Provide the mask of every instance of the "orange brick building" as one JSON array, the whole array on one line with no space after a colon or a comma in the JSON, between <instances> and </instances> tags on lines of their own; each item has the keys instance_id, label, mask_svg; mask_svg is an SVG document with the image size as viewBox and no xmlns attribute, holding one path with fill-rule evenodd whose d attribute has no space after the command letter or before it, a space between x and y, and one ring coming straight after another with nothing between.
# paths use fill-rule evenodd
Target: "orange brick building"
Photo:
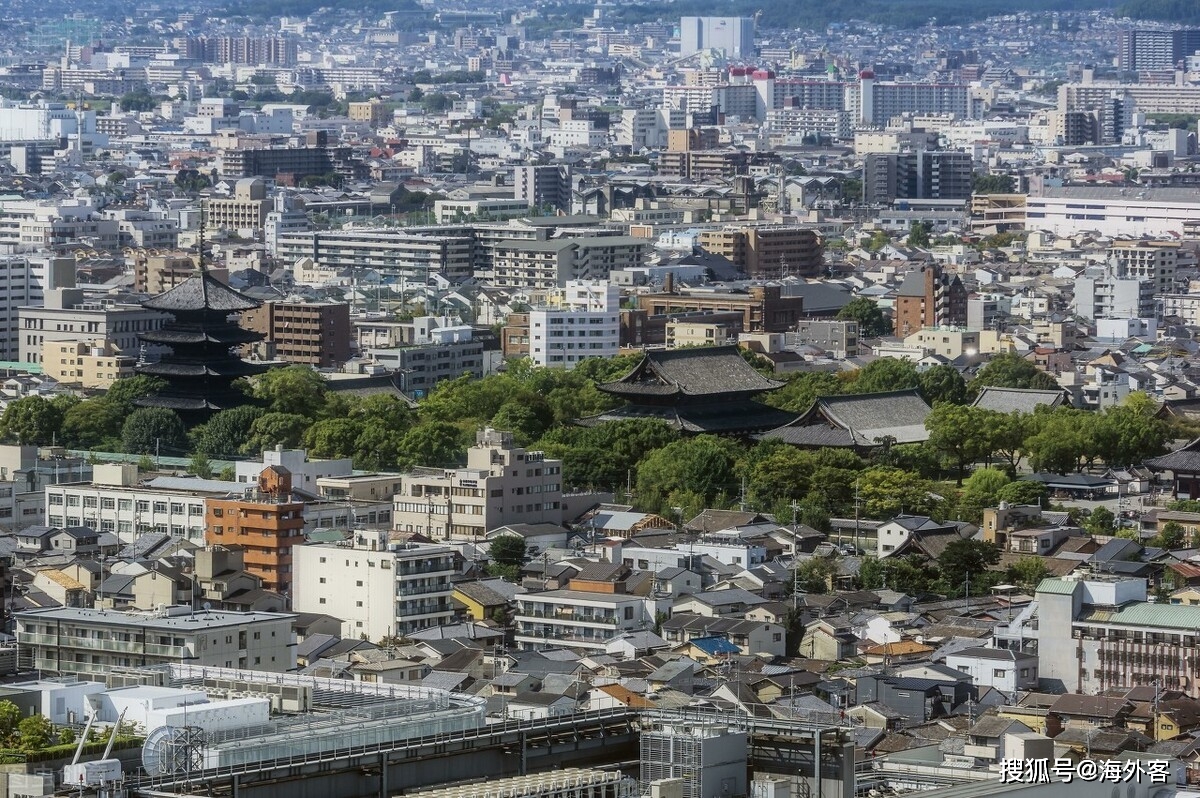
<instances>
[{"instance_id":1,"label":"orange brick building","mask_svg":"<svg viewBox=\"0 0 1200 798\"><path fill-rule=\"evenodd\" d=\"M263 579L263 589L287 594L290 588L292 571L292 547L303 543L304 503L292 500L291 473L281 466L270 466L263 470L258 479L257 490L250 490L243 498L209 499L207 503L205 540L208 545L240 546L243 550L245 570Z\"/></svg>"}]
</instances>

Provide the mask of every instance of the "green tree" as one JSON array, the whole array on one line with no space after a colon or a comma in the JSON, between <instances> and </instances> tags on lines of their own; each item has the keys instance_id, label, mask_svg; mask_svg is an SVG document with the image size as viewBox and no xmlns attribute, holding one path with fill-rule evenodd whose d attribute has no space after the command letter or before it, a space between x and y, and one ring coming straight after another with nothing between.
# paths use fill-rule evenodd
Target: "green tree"
<instances>
[{"instance_id":1,"label":"green tree","mask_svg":"<svg viewBox=\"0 0 1200 798\"><path fill-rule=\"evenodd\" d=\"M524 538L516 535L505 534L494 539L489 546L488 555L492 561L502 566L514 566L519 569L527 560L527 547Z\"/></svg>"},{"instance_id":2,"label":"green tree","mask_svg":"<svg viewBox=\"0 0 1200 798\"><path fill-rule=\"evenodd\" d=\"M539 438L547 431L554 421L554 414L548 402L541 396L533 395L510 399L500 406L490 422L494 428L512 432L520 445L528 445Z\"/></svg>"},{"instance_id":3,"label":"green tree","mask_svg":"<svg viewBox=\"0 0 1200 798\"><path fill-rule=\"evenodd\" d=\"M270 412L294 414L316 419L323 409L328 386L324 378L310 367L301 364L271 370L257 378L253 385L253 395L264 403Z\"/></svg>"},{"instance_id":4,"label":"green tree","mask_svg":"<svg viewBox=\"0 0 1200 798\"><path fill-rule=\"evenodd\" d=\"M11 701L4 700L0 702L0 740L11 740L17 729L18 725L23 717L23 715L19 707Z\"/></svg>"},{"instance_id":5,"label":"green tree","mask_svg":"<svg viewBox=\"0 0 1200 798\"><path fill-rule=\"evenodd\" d=\"M939 403L964 404L967 399L966 383L959 371L949 364L939 364L919 373L919 385L922 396L933 406Z\"/></svg>"},{"instance_id":6,"label":"green tree","mask_svg":"<svg viewBox=\"0 0 1200 798\"><path fill-rule=\"evenodd\" d=\"M73 744L76 740L75 732L69 727L64 726L58 730L57 739L57 743L64 746Z\"/></svg>"},{"instance_id":7,"label":"green tree","mask_svg":"<svg viewBox=\"0 0 1200 798\"><path fill-rule=\"evenodd\" d=\"M993 357L979 372L969 387L973 393L978 393L979 389L986 386L1029 389L1055 390L1060 387L1052 375L1039 369L1034 364L1015 353L1003 353Z\"/></svg>"},{"instance_id":8,"label":"green tree","mask_svg":"<svg viewBox=\"0 0 1200 798\"><path fill-rule=\"evenodd\" d=\"M1008 473L999 468L978 468L964 483L958 506L962 519L978 523L982 518L983 510L998 505L1000 493L1011 481Z\"/></svg>"},{"instance_id":9,"label":"green tree","mask_svg":"<svg viewBox=\"0 0 1200 798\"><path fill-rule=\"evenodd\" d=\"M354 443L353 460L356 468L375 471L396 469L401 459L401 450L404 434L404 430L393 430L379 424L359 423L360 432Z\"/></svg>"},{"instance_id":10,"label":"green tree","mask_svg":"<svg viewBox=\"0 0 1200 798\"><path fill-rule=\"evenodd\" d=\"M1092 510L1085 523L1085 529L1092 535L1113 535L1116 528L1116 518L1113 512L1102 506L1097 506Z\"/></svg>"},{"instance_id":11,"label":"green tree","mask_svg":"<svg viewBox=\"0 0 1200 798\"><path fill-rule=\"evenodd\" d=\"M64 413L61 429L63 443L71 448L92 450L115 451L120 447L121 429L128 413L119 403L112 400L107 396L87 400L72 407Z\"/></svg>"},{"instance_id":12,"label":"green tree","mask_svg":"<svg viewBox=\"0 0 1200 798\"><path fill-rule=\"evenodd\" d=\"M930 238L931 226L928 222L916 221L911 223L907 239L908 247L927 248L930 246Z\"/></svg>"},{"instance_id":13,"label":"green tree","mask_svg":"<svg viewBox=\"0 0 1200 798\"><path fill-rule=\"evenodd\" d=\"M837 564L835 560L822 557L813 557L806 560L798 566L794 579L797 587L804 593L817 594L823 594L829 591L832 586L831 580L837 573Z\"/></svg>"},{"instance_id":14,"label":"green tree","mask_svg":"<svg viewBox=\"0 0 1200 798\"><path fill-rule=\"evenodd\" d=\"M18 736L21 750L29 752L43 750L50 744L53 727L50 721L45 716L36 714L24 718L18 724Z\"/></svg>"},{"instance_id":15,"label":"green tree","mask_svg":"<svg viewBox=\"0 0 1200 798\"><path fill-rule=\"evenodd\" d=\"M126 416L135 410L137 400L159 392L166 388L166 383L159 378L143 375L137 375L133 377L116 380L103 396L105 400L114 404L120 409L122 416Z\"/></svg>"},{"instance_id":16,"label":"green tree","mask_svg":"<svg viewBox=\"0 0 1200 798\"><path fill-rule=\"evenodd\" d=\"M694 504L697 499L705 506L713 506L733 494L736 482L735 471L739 454L737 445L728 440L709 435L700 435L695 437L676 441L648 455L639 465L637 471L637 484L639 505L652 511L670 513L671 506L682 506L682 500L672 502L672 495L682 491L692 494L687 500Z\"/></svg>"},{"instance_id":17,"label":"green tree","mask_svg":"<svg viewBox=\"0 0 1200 798\"><path fill-rule=\"evenodd\" d=\"M1051 411L1040 410L1034 413L1030 420L1031 434L1026 438L1024 446L1029 465L1036 471L1047 471L1057 473L1070 473L1081 468L1081 459L1094 449L1093 423L1095 419L1095 414L1060 406Z\"/></svg>"},{"instance_id":18,"label":"green tree","mask_svg":"<svg viewBox=\"0 0 1200 798\"><path fill-rule=\"evenodd\" d=\"M837 315L837 319L858 322L860 336L866 338L882 336L891 333L891 327L877 303L866 297L855 297L840 309Z\"/></svg>"},{"instance_id":19,"label":"green tree","mask_svg":"<svg viewBox=\"0 0 1200 798\"><path fill-rule=\"evenodd\" d=\"M997 545L983 541L968 539L953 540L945 547L937 560L938 567L942 580L949 590L956 592L965 589L965 583L968 576L974 581L992 566L999 562L1000 552Z\"/></svg>"},{"instance_id":20,"label":"green tree","mask_svg":"<svg viewBox=\"0 0 1200 798\"><path fill-rule=\"evenodd\" d=\"M402 432L410 427L415 419L415 414L408 404L400 398L392 394L373 394L363 398L354 411L356 416L362 419L368 425L379 426L392 431Z\"/></svg>"},{"instance_id":21,"label":"green tree","mask_svg":"<svg viewBox=\"0 0 1200 798\"><path fill-rule=\"evenodd\" d=\"M57 406L51 401L35 394L15 400L8 405L0 419L0 438L10 442L25 445L47 445L55 442L63 420L62 406Z\"/></svg>"},{"instance_id":22,"label":"green tree","mask_svg":"<svg viewBox=\"0 0 1200 798\"><path fill-rule=\"evenodd\" d=\"M560 426L548 432L537 445L550 457L563 460L563 483L572 487L609 489L615 492L623 491L640 461L649 453L679 439L679 432L664 421L657 419L628 419L596 425L592 427Z\"/></svg>"},{"instance_id":23,"label":"green tree","mask_svg":"<svg viewBox=\"0 0 1200 798\"><path fill-rule=\"evenodd\" d=\"M1044 560L1040 557L1034 556L1025 556L1020 558L1007 569L1007 577L1012 583L1025 590L1030 591L1034 590L1037 586L1048 574Z\"/></svg>"},{"instance_id":24,"label":"green tree","mask_svg":"<svg viewBox=\"0 0 1200 798\"><path fill-rule=\"evenodd\" d=\"M1155 537L1150 540L1150 545L1162 548L1168 550L1178 549L1184 547L1188 543L1186 532L1183 526L1176 522L1172 521L1164 524L1161 530Z\"/></svg>"},{"instance_id":25,"label":"green tree","mask_svg":"<svg viewBox=\"0 0 1200 798\"><path fill-rule=\"evenodd\" d=\"M132 454L165 454L175 456L186 452L188 448L188 439L183 423L175 412L167 408L138 408L129 415L122 427L121 441L123 451Z\"/></svg>"},{"instance_id":26,"label":"green tree","mask_svg":"<svg viewBox=\"0 0 1200 798\"><path fill-rule=\"evenodd\" d=\"M252 422L246 439L241 448L242 452L253 456L281 444L285 448L295 448L301 445L305 432L312 423L310 419L302 415L292 413L268 412L259 416Z\"/></svg>"},{"instance_id":27,"label":"green tree","mask_svg":"<svg viewBox=\"0 0 1200 798\"><path fill-rule=\"evenodd\" d=\"M855 393L871 393L915 388L919 386L920 380L916 367L912 362L888 357L879 357L854 374L850 389Z\"/></svg>"},{"instance_id":28,"label":"green tree","mask_svg":"<svg viewBox=\"0 0 1200 798\"><path fill-rule=\"evenodd\" d=\"M1048 504L1048 493L1044 484L1030 480L1018 480L1009 483L1001 488L997 495L997 499L1013 505L1039 505L1045 508Z\"/></svg>"},{"instance_id":29,"label":"green tree","mask_svg":"<svg viewBox=\"0 0 1200 798\"><path fill-rule=\"evenodd\" d=\"M838 395L845 392L846 384L834 373L822 371L799 372L789 375L786 384L781 388L766 395L765 400L770 405L793 412L800 413L806 411L818 397Z\"/></svg>"},{"instance_id":30,"label":"green tree","mask_svg":"<svg viewBox=\"0 0 1200 798\"><path fill-rule=\"evenodd\" d=\"M1126 466L1139 463L1164 452L1169 438L1169 428L1166 422L1156 417L1157 407L1153 400L1143 392L1130 393L1123 404L1108 409L1100 416L1095 430L1098 454L1110 466Z\"/></svg>"},{"instance_id":31,"label":"green tree","mask_svg":"<svg viewBox=\"0 0 1200 798\"><path fill-rule=\"evenodd\" d=\"M313 423L304 434L303 443L306 450L314 456L324 458L343 458L352 457L355 452L357 441L364 428L360 421L352 418L330 418Z\"/></svg>"},{"instance_id":32,"label":"green tree","mask_svg":"<svg viewBox=\"0 0 1200 798\"><path fill-rule=\"evenodd\" d=\"M976 173L972 179L972 193L977 194L1012 194L1015 189L1015 179L1009 175L1001 175L982 173Z\"/></svg>"},{"instance_id":33,"label":"green tree","mask_svg":"<svg viewBox=\"0 0 1200 798\"><path fill-rule=\"evenodd\" d=\"M227 458L237 455L250 437L254 422L264 414L263 409L250 405L245 405L220 411L215 414L206 422L194 428L190 436L196 452L212 457Z\"/></svg>"},{"instance_id":34,"label":"green tree","mask_svg":"<svg viewBox=\"0 0 1200 798\"><path fill-rule=\"evenodd\" d=\"M957 486L962 486L967 465L982 457L987 448L986 430L980 423L981 413L977 408L950 404L941 404L934 407L926 419L925 426L929 433L928 445L943 454L956 468Z\"/></svg>"},{"instance_id":35,"label":"green tree","mask_svg":"<svg viewBox=\"0 0 1200 798\"><path fill-rule=\"evenodd\" d=\"M867 590L882 589L891 589L915 597L927 593L934 578L934 574L925 562L913 556L893 556L881 560L871 556L863 557L858 575L860 587Z\"/></svg>"},{"instance_id":36,"label":"green tree","mask_svg":"<svg viewBox=\"0 0 1200 798\"><path fill-rule=\"evenodd\" d=\"M433 421L420 424L407 431L401 440L400 447L401 466L406 467L412 466L449 467L459 464L463 458L468 442L461 429L449 423L438 421Z\"/></svg>"},{"instance_id":37,"label":"green tree","mask_svg":"<svg viewBox=\"0 0 1200 798\"><path fill-rule=\"evenodd\" d=\"M932 483L914 474L890 467L876 466L863 471L860 476L858 489L865 517L877 519L889 519L901 514L914 515L939 515L940 502L932 493Z\"/></svg>"},{"instance_id":38,"label":"green tree","mask_svg":"<svg viewBox=\"0 0 1200 798\"><path fill-rule=\"evenodd\" d=\"M194 475L203 479L211 478L213 474L213 469L209 459L202 453L198 452L193 455L189 464L189 472Z\"/></svg>"},{"instance_id":39,"label":"green tree","mask_svg":"<svg viewBox=\"0 0 1200 798\"><path fill-rule=\"evenodd\" d=\"M1011 474L1015 474L1024 450L1026 438L1032 433L1029 415L1018 411L1013 411L1007 414L994 413L986 417L988 428L988 437L991 454L1002 458Z\"/></svg>"}]
</instances>

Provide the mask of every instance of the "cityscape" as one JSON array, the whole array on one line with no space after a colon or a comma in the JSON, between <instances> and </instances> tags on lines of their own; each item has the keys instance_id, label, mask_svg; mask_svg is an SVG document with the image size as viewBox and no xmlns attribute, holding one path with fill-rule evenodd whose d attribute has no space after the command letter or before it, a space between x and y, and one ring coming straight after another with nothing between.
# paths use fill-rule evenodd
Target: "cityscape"
<instances>
[{"instance_id":1,"label":"cityscape","mask_svg":"<svg viewBox=\"0 0 1200 798\"><path fill-rule=\"evenodd\" d=\"M201 0L192 4L11 0L0 16L0 798L894 798L1200 798L1200 8L1163 0L863 3L478 3Z\"/></svg>"}]
</instances>

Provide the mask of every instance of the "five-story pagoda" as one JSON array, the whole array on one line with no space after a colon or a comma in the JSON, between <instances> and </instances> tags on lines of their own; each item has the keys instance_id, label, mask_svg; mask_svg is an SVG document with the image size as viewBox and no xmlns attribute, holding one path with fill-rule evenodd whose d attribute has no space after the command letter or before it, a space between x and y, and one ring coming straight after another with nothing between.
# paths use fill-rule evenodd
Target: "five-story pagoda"
<instances>
[{"instance_id":1,"label":"five-story pagoda","mask_svg":"<svg viewBox=\"0 0 1200 798\"><path fill-rule=\"evenodd\" d=\"M167 408L178 412L185 421L202 421L214 412L247 403L245 396L231 385L236 379L265 372L268 366L244 361L234 351L234 347L263 339L263 334L239 327L233 315L258 307L261 303L234 290L212 277L204 267L202 248L197 273L178 285L143 302L143 306L170 314L173 318L158 330L141 333L139 337L144 343L166 345L171 351L156 362L139 363L136 372L163 379L168 385L161 391L138 400L140 406Z\"/></svg>"}]
</instances>

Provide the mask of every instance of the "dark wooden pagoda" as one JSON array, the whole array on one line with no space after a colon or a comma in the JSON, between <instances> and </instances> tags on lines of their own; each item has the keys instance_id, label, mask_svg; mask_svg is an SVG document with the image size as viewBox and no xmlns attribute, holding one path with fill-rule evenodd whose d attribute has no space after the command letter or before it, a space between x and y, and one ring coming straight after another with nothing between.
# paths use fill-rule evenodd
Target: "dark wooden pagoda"
<instances>
[{"instance_id":1,"label":"dark wooden pagoda","mask_svg":"<svg viewBox=\"0 0 1200 798\"><path fill-rule=\"evenodd\" d=\"M260 333L242 328L236 322L236 314L258 307L261 303L234 290L213 278L201 263L196 274L178 285L141 303L146 307L165 312L173 317L161 329L142 333L138 336L144 343L166 345L171 351L156 362L141 363L135 368L138 373L161 378L168 386L160 392L137 400L140 406L166 408L177 411L185 421L202 421L214 412L246 403L245 395L231 386L236 379L265 372L268 366L246 362L235 353L234 347L261 340L264 336Z\"/></svg>"},{"instance_id":2,"label":"dark wooden pagoda","mask_svg":"<svg viewBox=\"0 0 1200 798\"><path fill-rule=\"evenodd\" d=\"M635 418L660 418L686 433L704 433L745 436L779 427L795 419L797 415L753 401L757 395L780 388L784 383L767 378L747 363L736 346L718 346L647 352L640 363L628 374L617 381L598 385L598 390L626 400L628 404L610 411L577 420L578 424L588 426L615 420Z\"/></svg>"}]
</instances>

